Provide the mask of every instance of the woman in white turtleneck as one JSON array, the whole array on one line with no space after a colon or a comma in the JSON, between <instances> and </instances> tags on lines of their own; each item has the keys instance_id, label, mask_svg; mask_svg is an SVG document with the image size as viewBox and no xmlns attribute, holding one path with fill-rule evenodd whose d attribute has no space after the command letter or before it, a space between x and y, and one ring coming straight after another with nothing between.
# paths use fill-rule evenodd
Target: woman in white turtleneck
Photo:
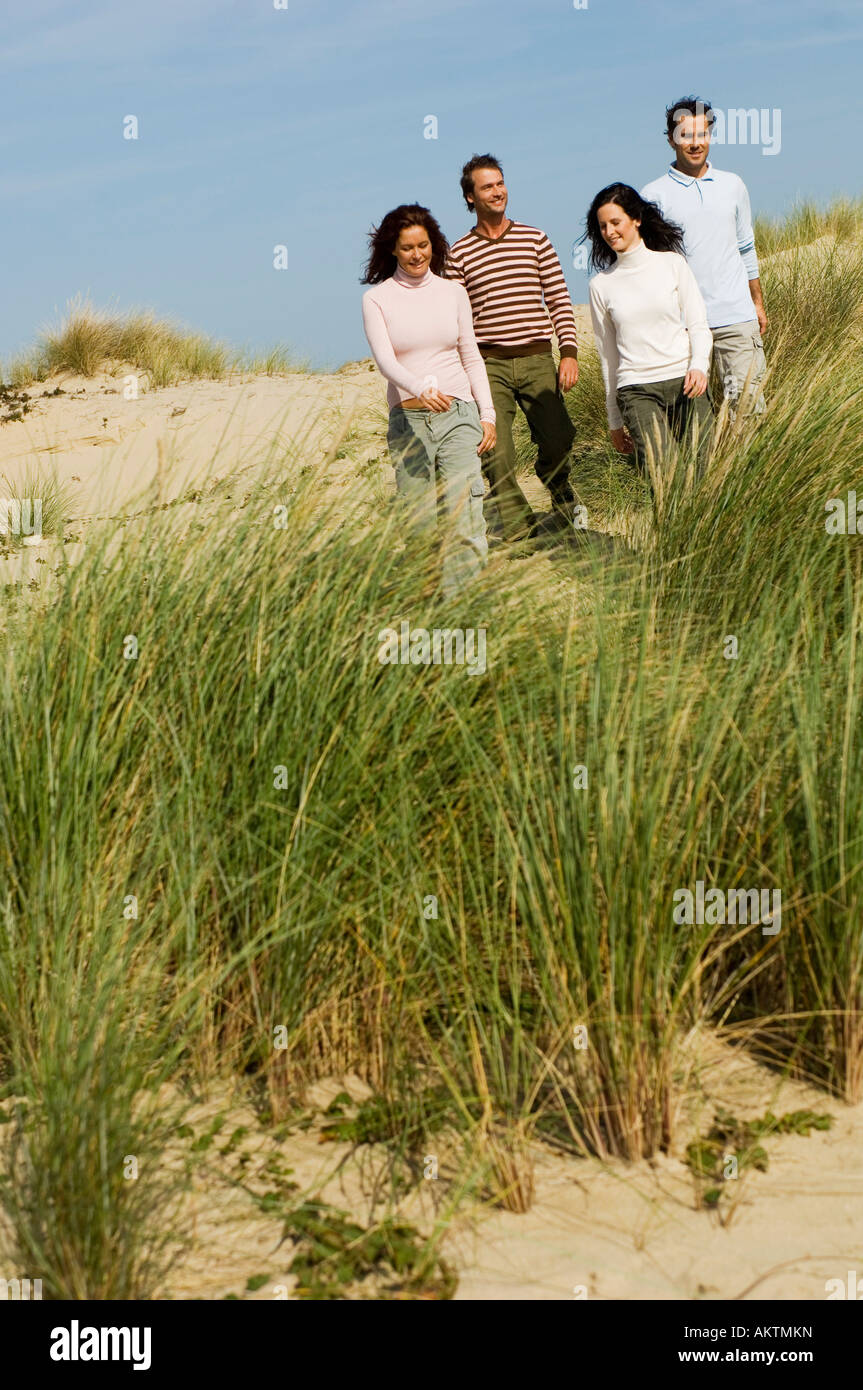
<instances>
[{"instance_id":1,"label":"woman in white turtleneck","mask_svg":"<svg viewBox=\"0 0 863 1390\"><path fill-rule=\"evenodd\" d=\"M634 453L638 467L661 466L675 440L692 447L698 478L704 473L713 433L713 410L707 384L712 342L703 298L683 254L683 233L631 187L620 183L604 188L593 201L587 217L586 237L591 243L591 266L599 271L589 283L591 316L605 384L608 421L612 443L620 453Z\"/></svg>"}]
</instances>

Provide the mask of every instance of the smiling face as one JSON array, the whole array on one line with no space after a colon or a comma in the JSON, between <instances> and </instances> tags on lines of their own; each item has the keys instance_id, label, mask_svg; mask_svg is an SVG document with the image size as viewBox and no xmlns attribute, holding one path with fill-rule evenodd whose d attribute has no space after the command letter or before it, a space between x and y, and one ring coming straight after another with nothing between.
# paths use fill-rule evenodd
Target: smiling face
<instances>
[{"instance_id":1,"label":"smiling face","mask_svg":"<svg viewBox=\"0 0 863 1390\"><path fill-rule=\"evenodd\" d=\"M502 172L496 168L476 168L472 174L474 208L479 218L493 219L503 215L506 211L508 196Z\"/></svg>"},{"instance_id":2,"label":"smiling face","mask_svg":"<svg viewBox=\"0 0 863 1390\"><path fill-rule=\"evenodd\" d=\"M406 274L417 277L424 275L429 267L432 255L432 246L427 229L420 224L401 229L394 248L394 253L399 266Z\"/></svg>"},{"instance_id":3,"label":"smiling face","mask_svg":"<svg viewBox=\"0 0 863 1390\"><path fill-rule=\"evenodd\" d=\"M671 135L667 139L675 153L677 167L692 177L698 177L705 166L709 155L710 137L710 123L706 115L681 114Z\"/></svg>"},{"instance_id":4,"label":"smiling face","mask_svg":"<svg viewBox=\"0 0 863 1390\"><path fill-rule=\"evenodd\" d=\"M630 250L640 242L640 221L629 217L622 207L615 203L608 203L598 207L597 218L600 232L607 245L617 254Z\"/></svg>"}]
</instances>

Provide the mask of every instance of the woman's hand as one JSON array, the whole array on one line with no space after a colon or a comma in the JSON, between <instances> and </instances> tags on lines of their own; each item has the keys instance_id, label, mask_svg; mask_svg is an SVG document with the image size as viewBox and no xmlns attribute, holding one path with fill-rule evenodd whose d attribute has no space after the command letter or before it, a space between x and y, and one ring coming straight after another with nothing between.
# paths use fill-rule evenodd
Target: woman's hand
<instances>
[{"instance_id":1,"label":"woman's hand","mask_svg":"<svg viewBox=\"0 0 863 1390\"><path fill-rule=\"evenodd\" d=\"M451 405L452 397L447 396L435 388L429 388L421 394L419 398L424 407L436 413L441 413L447 411Z\"/></svg>"},{"instance_id":2,"label":"woman's hand","mask_svg":"<svg viewBox=\"0 0 863 1390\"><path fill-rule=\"evenodd\" d=\"M697 370L689 370L686 375L683 389L684 395L690 398L698 397L704 395L707 388L707 377L704 372Z\"/></svg>"},{"instance_id":3,"label":"woman's hand","mask_svg":"<svg viewBox=\"0 0 863 1390\"><path fill-rule=\"evenodd\" d=\"M635 450L635 446L633 440L624 427L615 428L610 430L610 437L612 445L618 453L625 454L632 454Z\"/></svg>"},{"instance_id":4,"label":"woman's hand","mask_svg":"<svg viewBox=\"0 0 863 1390\"><path fill-rule=\"evenodd\" d=\"M482 429L483 433L481 442L477 447L477 453L481 456L494 448L496 444L496 430L495 425L481 420Z\"/></svg>"}]
</instances>

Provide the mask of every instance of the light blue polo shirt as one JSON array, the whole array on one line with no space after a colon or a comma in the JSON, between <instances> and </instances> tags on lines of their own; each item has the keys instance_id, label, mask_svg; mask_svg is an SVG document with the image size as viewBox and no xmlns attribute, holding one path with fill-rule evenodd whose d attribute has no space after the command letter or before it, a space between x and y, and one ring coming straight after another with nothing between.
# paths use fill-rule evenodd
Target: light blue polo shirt
<instances>
[{"instance_id":1,"label":"light blue polo shirt","mask_svg":"<svg viewBox=\"0 0 863 1390\"><path fill-rule=\"evenodd\" d=\"M749 196L745 185L737 174L718 170L708 161L702 178L689 177L672 165L664 176L647 184L641 191L642 198L658 204L666 218L683 227L685 256L694 274L706 305L709 327L716 328L757 320L757 316L747 283L759 275Z\"/></svg>"}]
</instances>

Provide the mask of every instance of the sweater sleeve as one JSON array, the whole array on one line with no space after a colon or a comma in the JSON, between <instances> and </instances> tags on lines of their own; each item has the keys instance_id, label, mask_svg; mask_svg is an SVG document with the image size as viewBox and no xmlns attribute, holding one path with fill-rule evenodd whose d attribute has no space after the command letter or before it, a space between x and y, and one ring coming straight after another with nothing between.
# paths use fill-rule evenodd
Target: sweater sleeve
<instances>
[{"instance_id":1,"label":"sweater sleeve","mask_svg":"<svg viewBox=\"0 0 863 1390\"><path fill-rule=\"evenodd\" d=\"M460 359L468 378L473 396L479 408L481 420L491 424L495 423L495 412L486 367L477 345L473 324L471 305L466 290L460 285L455 285L458 319L458 350Z\"/></svg>"},{"instance_id":2,"label":"sweater sleeve","mask_svg":"<svg viewBox=\"0 0 863 1390\"><path fill-rule=\"evenodd\" d=\"M616 399L617 391L617 380L619 360L615 328L604 305L597 276L589 282L589 295L591 319L605 387L607 416L610 429L619 429L623 423Z\"/></svg>"},{"instance_id":3,"label":"sweater sleeve","mask_svg":"<svg viewBox=\"0 0 863 1390\"><path fill-rule=\"evenodd\" d=\"M400 364L393 349L382 308L370 291L363 295L362 306L364 330L376 364L384 377L412 397L419 397L425 388L422 378L415 377Z\"/></svg>"},{"instance_id":4,"label":"sweater sleeve","mask_svg":"<svg viewBox=\"0 0 863 1390\"><path fill-rule=\"evenodd\" d=\"M688 264L682 256L677 256L678 282L678 294L685 324L690 340L690 356L689 369L708 373L713 342L711 331L708 325L706 307L693 273Z\"/></svg>"},{"instance_id":5,"label":"sweater sleeve","mask_svg":"<svg viewBox=\"0 0 863 1390\"><path fill-rule=\"evenodd\" d=\"M454 253L454 249L450 248L447 253L441 273L441 278L458 281L463 287L465 284L465 279L463 263Z\"/></svg>"},{"instance_id":6,"label":"sweater sleeve","mask_svg":"<svg viewBox=\"0 0 863 1390\"><path fill-rule=\"evenodd\" d=\"M561 356L577 357L577 334L573 308L559 259L547 235L542 233L537 244L537 255L543 296L551 318L558 341Z\"/></svg>"},{"instance_id":7,"label":"sweater sleeve","mask_svg":"<svg viewBox=\"0 0 863 1390\"><path fill-rule=\"evenodd\" d=\"M748 190L742 180L739 180L738 196L736 206L736 228L738 248L746 270L748 280L759 278L759 270Z\"/></svg>"}]
</instances>

